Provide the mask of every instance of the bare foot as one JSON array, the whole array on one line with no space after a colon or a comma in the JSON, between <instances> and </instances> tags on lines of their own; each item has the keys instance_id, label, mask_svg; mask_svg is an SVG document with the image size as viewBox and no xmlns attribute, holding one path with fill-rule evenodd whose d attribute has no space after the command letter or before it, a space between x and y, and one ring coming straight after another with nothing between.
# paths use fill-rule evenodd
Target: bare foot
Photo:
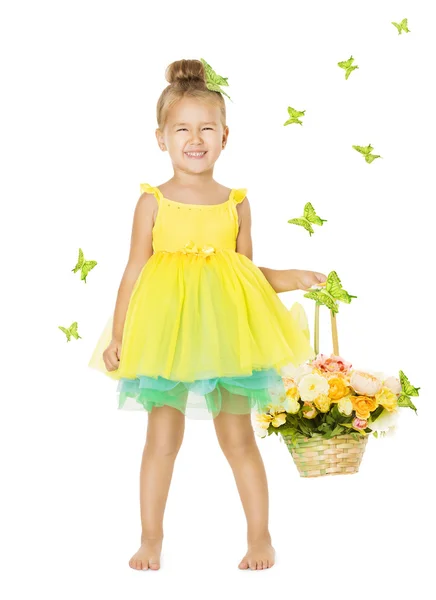
<instances>
[{"instance_id":1,"label":"bare foot","mask_svg":"<svg viewBox=\"0 0 436 600\"><path fill-rule=\"evenodd\" d=\"M129 566L134 569L141 570L149 570L147 569L158 570L160 567L160 559L162 544L162 539L156 538L150 538L148 539L142 539L140 548L129 561Z\"/></svg>"},{"instance_id":2,"label":"bare foot","mask_svg":"<svg viewBox=\"0 0 436 600\"><path fill-rule=\"evenodd\" d=\"M269 540L266 540L248 544L248 551L242 560L239 565L239 569L246 569L259 570L269 568L273 566L275 561L275 551Z\"/></svg>"}]
</instances>

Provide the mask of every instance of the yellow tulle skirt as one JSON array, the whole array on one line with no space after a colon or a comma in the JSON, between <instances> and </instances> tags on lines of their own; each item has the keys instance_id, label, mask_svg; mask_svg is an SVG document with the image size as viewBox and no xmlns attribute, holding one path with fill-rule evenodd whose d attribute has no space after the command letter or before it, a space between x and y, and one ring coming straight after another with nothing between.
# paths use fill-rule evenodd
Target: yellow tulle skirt
<instances>
[{"instance_id":1,"label":"yellow tulle skirt","mask_svg":"<svg viewBox=\"0 0 436 600\"><path fill-rule=\"evenodd\" d=\"M112 316L108 321L93 352L89 366L118 381L118 408L149 411L155 406L171 406L194 418L213 418L223 411L238 414L265 411L278 394L285 392L279 370L289 364L298 365L315 355L309 341L309 328L303 307L298 302L289 310L268 282L260 269L244 255L230 250L223 250L208 256L175 252L158 252L152 255L142 270L133 288L125 320L119 367L114 371L107 371L102 356L112 337Z\"/></svg>"}]
</instances>

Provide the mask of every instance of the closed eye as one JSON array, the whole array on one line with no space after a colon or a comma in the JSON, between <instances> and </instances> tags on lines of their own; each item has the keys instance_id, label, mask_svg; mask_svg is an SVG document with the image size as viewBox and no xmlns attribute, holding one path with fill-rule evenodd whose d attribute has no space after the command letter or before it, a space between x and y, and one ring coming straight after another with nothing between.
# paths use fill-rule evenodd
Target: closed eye
<instances>
[{"instance_id":1,"label":"closed eye","mask_svg":"<svg viewBox=\"0 0 436 600\"><path fill-rule=\"evenodd\" d=\"M177 132L179 131L186 130L186 128L180 128L182 129L178 129ZM207 127L202 129L209 129L213 130L212 129L211 127Z\"/></svg>"}]
</instances>

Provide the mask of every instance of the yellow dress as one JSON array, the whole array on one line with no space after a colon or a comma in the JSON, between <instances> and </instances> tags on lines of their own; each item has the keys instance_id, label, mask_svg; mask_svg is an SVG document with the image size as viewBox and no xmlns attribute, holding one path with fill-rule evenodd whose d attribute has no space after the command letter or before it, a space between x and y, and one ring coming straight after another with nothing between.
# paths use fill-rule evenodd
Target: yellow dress
<instances>
[{"instance_id":1,"label":"yellow dress","mask_svg":"<svg viewBox=\"0 0 436 600\"><path fill-rule=\"evenodd\" d=\"M260 269L246 256L236 252L236 240L238 233L238 213L236 207L246 196L246 188L232 189L227 201L216 205L202 205L181 203L165 198L157 187L144 183L140 185L141 192L154 193L158 204L158 213L153 229L153 254L142 269L133 287L125 319L119 365L116 371L107 371L101 355L111 340L113 316L109 318L90 359L89 366L118 381L118 408L150 411L155 406L171 405L190 418L213 419L221 410L237 414L266 411L269 404L285 393L280 369L288 364L298 365L315 355L310 343L306 316L302 306L296 302L291 310L287 309Z\"/></svg>"}]
</instances>

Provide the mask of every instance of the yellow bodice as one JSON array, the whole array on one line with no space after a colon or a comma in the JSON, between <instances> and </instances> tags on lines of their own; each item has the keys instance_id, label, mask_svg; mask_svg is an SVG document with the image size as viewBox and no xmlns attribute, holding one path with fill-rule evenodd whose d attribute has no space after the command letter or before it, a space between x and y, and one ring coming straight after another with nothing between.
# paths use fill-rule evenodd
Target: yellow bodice
<instances>
[{"instance_id":1,"label":"yellow bodice","mask_svg":"<svg viewBox=\"0 0 436 600\"><path fill-rule=\"evenodd\" d=\"M236 250L236 241L239 229L236 205L244 199L247 192L246 188L232 189L226 202L213 205L202 205L182 203L165 198L159 189L143 182L140 186L141 193L147 192L155 195L158 205L158 214L152 232L153 253L162 252L175 252L194 253L206 256L222 249Z\"/></svg>"}]
</instances>

